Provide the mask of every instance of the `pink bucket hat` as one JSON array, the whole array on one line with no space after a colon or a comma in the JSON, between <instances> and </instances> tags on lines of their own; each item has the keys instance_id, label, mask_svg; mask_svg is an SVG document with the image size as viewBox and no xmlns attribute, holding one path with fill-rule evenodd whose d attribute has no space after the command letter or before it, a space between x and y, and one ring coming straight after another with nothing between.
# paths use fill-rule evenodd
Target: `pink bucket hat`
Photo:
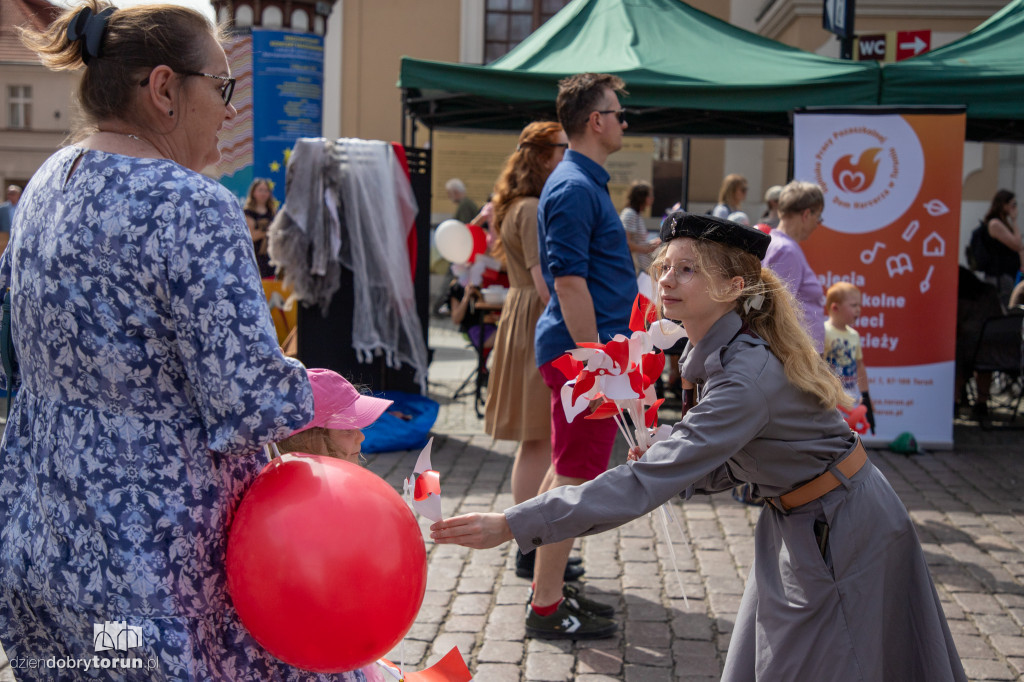
<instances>
[{"instance_id":1,"label":"pink bucket hat","mask_svg":"<svg viewBox=\"0 0 1024 682\"><path fill-rule=\"evenodd\" d=\"M345 430L365 428L374 422L392 405L393 401L359 393L351 383L339 374L328 369L315 368L306 370L312 387L315 415L309 423L293 432L297 433L316 427Z\"/></svg>"}]
</instances>

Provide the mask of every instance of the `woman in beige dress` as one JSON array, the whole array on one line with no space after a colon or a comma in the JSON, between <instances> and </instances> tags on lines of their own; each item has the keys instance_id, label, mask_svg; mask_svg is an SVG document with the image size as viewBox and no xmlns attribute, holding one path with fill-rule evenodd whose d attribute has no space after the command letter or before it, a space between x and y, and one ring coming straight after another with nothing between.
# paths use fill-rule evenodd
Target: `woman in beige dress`
<instances>
[{"instance_id":1,"label":"woman in beige dress","mask_svg":"<svg viewBox=\"0 0 1024 682\"><path fill-rule=\"evenodd\" d=\"M549 174L560 161L569 142L559 123L536 122L528 125L521 133L516 151L509 157L495 185L494 198L494 227L499 245L491 250L505 261L511 285L497 329L486 405L485 431L494 438L520 441L512 473L512 494L517 503L534 497L550 464L550 391L544 383L534 361L534 332L538 318L550 296L540 271L537 230L538 197Z\"/></svg>"}]
</instances>

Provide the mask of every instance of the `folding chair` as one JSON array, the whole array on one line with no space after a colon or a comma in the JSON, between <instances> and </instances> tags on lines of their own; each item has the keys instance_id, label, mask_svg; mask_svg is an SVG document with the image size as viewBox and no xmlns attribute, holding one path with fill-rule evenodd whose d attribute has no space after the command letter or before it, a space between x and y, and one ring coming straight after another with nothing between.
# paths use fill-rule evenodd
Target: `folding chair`
<instances>
[{"instance_id":1,"label":"folding chair","mask_svg":"<svg viewBox=\"0 0 1024 682\"><path fill-rule=\"evenodd\" d=\"M453 394L451 400L458 400L472 383L474 387L474 410L477 418L483 419L481 408L485 403L484 391L487 385L486 366L487 359L491 348L478 348L471 342L468 346L474 350L477 356L477 362L475 367ZM481 340L483 337L484 324L481 323Z\"/></svg>"},{"instance_id":2,"label":"folding chair","mask_svg":"<svg viewBox=\"0 0 1024 682\"><path fill-rule=\"evenodd\" d=\"M994 372L990 399L994 405L1009 410L1011 422L1016 418L1024 396L1024 341L1024 310L1014 309L1008 315L989 317L984 322L972 358L972 369L976 372ZM1002 396L1002 400L996 400L996 396Z\"/></svg>"},{"instance_id":3,"label":"folding chair","mask_svg":"<svg viewBox=\"0 0 1024 682\"><path fill-rule=\"evenodd\" d=\"M469 346L477 353L477 366L456 390L451 399L456 401L472 382L474 386L474 411L478 419L482 419L484 415L481 411L486 402L485 390L488 382L487 361L491 348L486 346L486 317L482 315L478 324L480 347L470 340ZM480 309L493 312L502 310L502 304L491 304L479 302L471 302L471 309Z\"/></svg>"}]
</instances>

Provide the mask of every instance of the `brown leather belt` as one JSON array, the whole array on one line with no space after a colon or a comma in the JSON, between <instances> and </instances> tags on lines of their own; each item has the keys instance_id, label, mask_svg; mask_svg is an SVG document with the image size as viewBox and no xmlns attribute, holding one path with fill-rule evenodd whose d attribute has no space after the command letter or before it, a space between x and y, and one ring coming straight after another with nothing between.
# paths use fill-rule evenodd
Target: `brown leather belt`
<instances>
[{"instance_id":1,"label":"brown leather belt","mask_svg":"<svg viewBox=\"0 0 1024 682\"><path fill-rule=\"evenodd\" d=\"M783 511L788 511L817 499L841 485L840 481L829 469L819 476L796 489L777 498ZM846 478L851 478L860 470L867 460L867 453L859 439L854 450L835 466Z\"/></svg>"}]
</instances>

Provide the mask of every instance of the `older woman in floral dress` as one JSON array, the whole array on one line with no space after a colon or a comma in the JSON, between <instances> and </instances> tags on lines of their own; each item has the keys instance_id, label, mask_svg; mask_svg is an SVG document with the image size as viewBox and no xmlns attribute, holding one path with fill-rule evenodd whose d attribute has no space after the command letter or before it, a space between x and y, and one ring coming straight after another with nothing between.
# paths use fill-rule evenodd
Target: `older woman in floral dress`
<instances>
[{"instance_id":1,"label":"older woman in floral dress","mask_svg":"<svg viewBox=\"0 0 1024 682\"><path fill-rule=\"evenodd\" d=\"M15 238L0 262L0 286L11 289L16 349L21 379L0 452L0 638L12 661L23 657L64 659L65 669L17 669L18 679L80 679L108 675L108 668L84 667L83 659L118 657L144 662L146 680L247 680L366 679L362 672L327 677L295 669L272 658L243 628L227 594L224 564L228 528L240 497L265 463L260 448L310 421L313 399L303 366L281 354L267 310L245 221L235 196L198 172L218 159L218 130L237 114L230 102L235 83L214 27L202 14L165 4L119 9L94 0L65 12L44 32L27 31L25 40L51 69L84 69L78 95L89 127L45 162L27 186L15 221ZM133 635L122 651L97 651L94 629Z\"/></svg>"}]
</instances>

